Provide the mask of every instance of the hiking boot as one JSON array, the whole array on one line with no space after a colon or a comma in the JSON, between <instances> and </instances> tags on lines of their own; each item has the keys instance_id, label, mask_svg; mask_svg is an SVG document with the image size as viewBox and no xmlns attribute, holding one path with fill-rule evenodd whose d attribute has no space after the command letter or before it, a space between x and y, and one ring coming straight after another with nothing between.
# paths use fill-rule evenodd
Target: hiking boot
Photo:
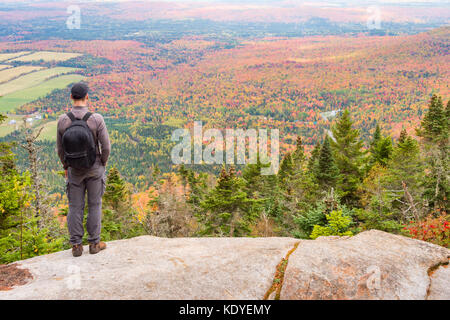
<instances>
[{"instance_id":1,"label":"hiking boot","mask_svg":"<svg viewBox=\"0 0 450 320\"><path fill-rule=\"evenodd\" d=\"M78 257L82 255L83 249L83 245L81 244L76 244L78 245L73 245L72 248L72 253L74 257Z\"/></svg>"},{"instance_id":2,"label":"hiking boot","mask_svg":"<svg viewBox=\"0 0 450 320\"><path fill-rule=\"evenodd\" d=\"M95 254L102 250L106 249L106 243L99 241L101 242L95 243L93 243L89 244L89 253L91 254Z\"/></svg>"}]
</instances>

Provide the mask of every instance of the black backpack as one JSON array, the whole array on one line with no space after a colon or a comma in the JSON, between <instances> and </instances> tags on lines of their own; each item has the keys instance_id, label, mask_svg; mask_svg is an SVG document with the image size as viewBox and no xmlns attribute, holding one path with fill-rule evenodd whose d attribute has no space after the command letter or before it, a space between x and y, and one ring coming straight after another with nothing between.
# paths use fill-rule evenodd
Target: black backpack
<instances>
[{"instance_id":1,"label":"black backpack","mask_svg":"<svg viewBox=\"0 0 450 320\"><path fill-rule=\"evenodd\" d=\"M64 153L64 162L70 167L77 169L89 169L94 165L97 154L97 149L93 134L87 124L87 121L92 114L88 111L82 119L76 119L72 112L67 113L67 115L72 121L71 125L66 129L62 137L62 146Z\"/></svg>"}]
</instances>

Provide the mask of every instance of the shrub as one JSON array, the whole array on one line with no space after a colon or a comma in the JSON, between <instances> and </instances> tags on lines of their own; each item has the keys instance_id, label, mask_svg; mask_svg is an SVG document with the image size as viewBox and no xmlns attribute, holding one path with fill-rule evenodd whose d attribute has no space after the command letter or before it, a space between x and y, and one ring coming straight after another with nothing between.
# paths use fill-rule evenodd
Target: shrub
<instances>
[{"instance_id":1,"label":"shrub","mask_svg":"<svg viewBox=\"0 0 450 320\"><path fill-rule=\"evenodd\" d=\"M24 222L16 228L10 229L8 233L3 237L0 238L0 252L1 254L0 263L10 263L18 260L27 259L32 257L55 252L63 250L63 238L52 238L48 236L49 230L45 228L39 228L37 224L38 219L34 218L28 218L26 223Z\"/></svg>"},{"instance_id":2,"label":"shrub","mask_svg":"<svg viewBox=\"0 0 450 320\"><path fill-rule=\"evenodd\" d=\"M331 213L326 215L326 218L328 222L326 226L315 225L312 232L310 236L313 240L321 236L329 236L333 235L340 236L352 236L353 234L349 229L353 221L351 217L347 215L344 215L343 210L333 210Z\"/></svg>"},{"instance_id":3,"label":"shrub","mask_svg":"<svg viewBox=\"0 0 450 320\"><path fill-rule=\"evenodd\" d=\"M444 213L437 217L430 215L424 219L419 221L410 221L410 223L403 228L412 238L430 242L448 248L450 247L450 215Z\"/></svg>"}]
</instances>

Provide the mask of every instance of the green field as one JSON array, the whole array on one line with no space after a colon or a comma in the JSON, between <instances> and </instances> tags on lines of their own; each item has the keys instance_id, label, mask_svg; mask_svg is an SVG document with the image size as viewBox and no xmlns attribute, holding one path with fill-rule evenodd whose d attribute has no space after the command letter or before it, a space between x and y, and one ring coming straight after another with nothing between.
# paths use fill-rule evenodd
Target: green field
<instances>
[{"instance_id":1,"label":"green field","mask_svg":"<svg viewBox=\"0 0 450 320\"><path fill-rule=\"evenodd\" d=\"M74 72L80 69L75 68L61 67L56 67L54 68L46 69L30 73L0 85L0 96L5 96L11 93L18 91L24 90L24 89L36 86L46 80L55 76Z\"/></svg>"},{"instance_id":2,"label":"green field","mask_svg":"<svg viewBox=\"0 0 450 320\"><path fill-rule=\"evenodd\" d=\"M56 141L57 120L53 121L41 120L34 119L33 123L33 127L38 131L42 126L43 128L40 135L38 139L39 141L46 140L52 141ZM0 138L5 136L11 133L17 129L15 128L21 128L23 125L23 121L24 115L13 115L9 114L4 122L0 126ZM8 124L12 120L16 120L17 124Z\"/></svg>"},{"instance_id":3,"label":"green field","mask_svg":"<svg viewBox=\"0 0 450 320\"><path fill-rule=\"evenodd\" d=\"M48 51L40 51L28 55L22 56L21 56L10 61L14 61L29 62L42 60L46 62L55 61L57 62L64 61L83 55L79 53L56 52Z\"/></svg>"},{"instance_id":4,"label":"green field","mask_svg":"<svg viewBox=\"0 0 450 320\"><path fill-rule=\"evenodd\" d=\"M37 52L29 51L23 51L14 53L0 53L0 62L5 61L0 66L0 113L6 114L25 104L36 100L50 94L53 90L65 88L71 84L86 79L81 75L73 73L81 69L76 68L62 67L46 68L39 66L26 65L15 67L7 64L13 61L29 62L41 60L46 61L63 61L82 55L77 53L73 53L42 51ZM34 119L33 126L37 128L43 127L39 140L55 140L56 128L57 125L56 121L40 120ZM18 115L8 114L8 118L0 126L0 137L7 135L14 131L23 124L23 115ZM16 120L17 124L8 124L12 120Z\"/></svg>"},{"instance_id":5,"label":"green field","mask_svg":"<svg viewBox=\"0 0 450 320\"><path fill-rule=\"evenodd\" d=\"M44 69L43 67L35 66L18 66L20 67L16 67L5 69L0 71L0 83L6 82L18 77L32 72L35 71Z\"/></svg>"},{"instance_id":6,"label":"green field","mask_svg":"<svg viewBox=\"0 0 450 320\"><path fill-rule=\"evenodd\" d=\"M15 126L13 125L2 124L1 126L0 124L0 138L5 136L9 134L14 131L15 131ZM5 120L8 121L10 120Z\"/></svg>"},{"instance_id":7,"label":"green field","mask_svg":"<svg viewBox=\"0 0 450 320\"><path fill-rule=\"evenodd\" d=\"M0 62L3 61L5 61L22 56L32 53L31 51L20 51L22 52L10 53L0 53Z\"/></svg>"},{"instance_id":8,"label":"green field","mask_svg":"<svg viewBox=\"0 0 450 320\"><path fill-rule=\"evenodd\" d=\"M22 115L10 115L12 114L8 115L4 122L0 124L0 138L5 136L14 131L15 131L16 127L15 123L11 125L10 126L9 121L14 120L16 120L17 124L17 127L19 127L23 124L23 120L22 120L24 116Z\"/></svg>"},{"instance_id":9,"label":"green field","mask_svg":"<svg viewBox=\"0 0 450 320\"><path fill-rule=\"evenodd\" d=\"M39 140L43 140L56 141L57 121L52 121L44 124L44 129L42 129L41 133L38 139ZM38 127L39 128L42 126Z\"/></svg>"},{"instance_id":10,"label":"green field","mask_svg":"<svg viewBox=\"0 0 450 320\"><path fill-rule=\"evenodd\" d=\"M28 88L0 97L0 112L3 113L9 112L22 105L28 103L44 96L50 93L56 89L61 89L65 88L72 83L78 82L85 78L84 76L73 74L69 75L65 75L45 81L33 87Z\"/></svg>"}]
</instances>

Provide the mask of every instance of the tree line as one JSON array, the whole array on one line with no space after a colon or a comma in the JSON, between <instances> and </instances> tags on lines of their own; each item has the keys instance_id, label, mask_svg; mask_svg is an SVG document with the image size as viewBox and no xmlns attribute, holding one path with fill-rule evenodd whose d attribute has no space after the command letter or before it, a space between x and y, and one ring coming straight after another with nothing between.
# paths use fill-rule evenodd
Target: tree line
<instances>
[{"instance_id":1,"label":"tree line","mask_svg":"<svg viewBox=\"0 0 450 320\"><path fill-rule=\"evenodd\" d=\"M155 184L157 196L149 213L149 217L165 216L172 236L189 235L214 236L266 236L273 235L315 239L320 236L335 235L352 235L365 230L372 229L413 236L447 246L450 240L449 209L449 196L450 192L448 162L450 101L445 107L440 97L434 95L429 103L428 110L416 131L417 140L403 129L396 141L390 136L383 133L378 124L369 141L364 142L360 136L360 131L355 128L349 112L345 110L321 141L316 144L309 157L305 153L301 137L297 137L296 150L284 155L277 175L267 176L260 175L261 161L247 165L239 175L234 166L224 167L214 183L210 174L196 172L181 165L176 175L170 175ZM176 226L177 222L173 217L171 200L177 202L177 216L184 215L191 226L190 233L183 234L174 230L187 230ZM178 186L180 196L168 200L167 189L175 194Z\"/></svg>"}]
</instances>

